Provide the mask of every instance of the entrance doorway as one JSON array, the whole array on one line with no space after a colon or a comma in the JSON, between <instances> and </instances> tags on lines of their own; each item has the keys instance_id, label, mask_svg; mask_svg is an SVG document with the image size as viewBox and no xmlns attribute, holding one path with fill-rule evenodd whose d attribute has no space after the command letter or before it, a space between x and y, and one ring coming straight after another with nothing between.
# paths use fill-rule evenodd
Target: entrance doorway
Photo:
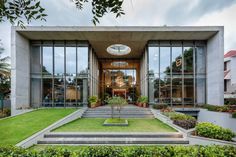
<instances>
[{"instance_id":1,"label":"entrance doorway","mask_svg":"<svg viewBox=\"0 0 236 157\"><path fill-rule=\"evenodd\" d=\"M125 99L127 99L126 94L126 89L113 89L112 94L113 98L115 96L121 97Z\"/></svg>"},{"instance_id":2,"label":"entrance doorway","mask_svg":"<svg viewBox=\"0 0 236 157\"><path fill-rule=\"evenodd\" d=\"M105 100L109 97L118 96L122 97L127 100L127 102L131 104L132 103L136 102L136 101L139 96L140 91L139 86L139 61L122 60L123 61L112 60L106 61L108 60L104 61L101 61L101 68L102 76L100 84L101 90L101 100ZM120 65L123 64L124 62L124 65Z\"/></svg>"}]
</instances>

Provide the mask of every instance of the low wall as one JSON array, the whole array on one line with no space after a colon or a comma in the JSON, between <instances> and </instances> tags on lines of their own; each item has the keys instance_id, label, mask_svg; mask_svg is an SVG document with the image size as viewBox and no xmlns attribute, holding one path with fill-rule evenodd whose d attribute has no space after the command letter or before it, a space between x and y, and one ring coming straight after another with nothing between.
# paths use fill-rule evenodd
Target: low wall
<instances>
[{"instance_id":1,"label":"low wall","mask_svg":"<svg viewBox=\"0 0 236 157\"><path fill-rule=\"evenodd\" d=\"M223 127L226 128L228 128L235 132L236 132L236 118L232 118L232 115L228 113L218 112L209 111L206 109L200 109L200 111L198 115L198 121L201 122L210 122Z\"/></svg>"}]
</instances>

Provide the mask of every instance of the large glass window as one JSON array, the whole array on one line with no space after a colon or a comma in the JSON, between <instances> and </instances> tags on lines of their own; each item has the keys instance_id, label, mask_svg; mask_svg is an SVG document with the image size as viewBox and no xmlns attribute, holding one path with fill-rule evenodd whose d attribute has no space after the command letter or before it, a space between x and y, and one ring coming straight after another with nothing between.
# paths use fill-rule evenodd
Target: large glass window
<instances>
[{"instance_id":1,"label":"large glass window","mask_svg":"<svg viewBox=\"0 0 236 157\"><path fill-rule=\"evenodd\" d=\"M41 102L43 106L77 106L78 102L83 103L87 103L88 91L88 74L88 48L84 43L82 47L76 47L76 42L72 41L65 42L63 41L43 41L41 45L39 41L38 44L32 45L31 52L31 102L33 106L40 105Z\"/></svg>"},{"instance_id":2,"label":"large glass window","mask_svg":"<svg viewBox=\"0 0 236 157\"><path fill-rule=\"evenodd\" d=\"M177 41L170 42L172 43L165 42L165 46L158 46L158 43L155 48L153 42L149 49L149 84L149 103L161 103L170 104L176 107L180 106L192 106L196 103L201 104L205 102L205 92L206 80L205 82L206 74L206 63L205 46L194 46L193 42L183 41L185 42Z\"/></svg>"}]
</instances>

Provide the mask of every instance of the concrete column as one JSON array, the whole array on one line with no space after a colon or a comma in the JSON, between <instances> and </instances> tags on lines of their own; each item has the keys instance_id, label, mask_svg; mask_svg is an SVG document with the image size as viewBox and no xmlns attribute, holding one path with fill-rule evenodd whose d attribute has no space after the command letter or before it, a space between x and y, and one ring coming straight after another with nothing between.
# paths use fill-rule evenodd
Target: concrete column
<instances>
[{"instance_id":1,"label":"concrete column","mask_svg":"<svg viewBox=\"0 0 236 157\"><path fill-rule=\"evenodd\" d=\"M30 47L29 40L25 38L21 35L15 31L15 27L12 27L11 38L12 38L11 43L11 103L12 115L14 115L16 109L26 108L30 107Z\"/></svg>"},{"instance_id":2,"label":"concrete column","mask_svg":"<svg viewBox=\"0 0 236 157\"><path fill-rule=\"evenodd\" d=\"M206 94L207 98L207 102L208 104L219 105L223 105L224 103L224 31L223 26L220 31L208 40L207 45L207 92Z\"/></svg>"}]
</instances>

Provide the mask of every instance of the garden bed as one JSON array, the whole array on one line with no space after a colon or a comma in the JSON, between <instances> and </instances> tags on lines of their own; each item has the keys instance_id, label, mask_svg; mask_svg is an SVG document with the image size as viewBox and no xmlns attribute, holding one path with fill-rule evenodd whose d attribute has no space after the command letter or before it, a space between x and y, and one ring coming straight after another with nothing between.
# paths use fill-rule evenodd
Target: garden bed
<instances>
[{"instance_id":1,"label":"garden bed","mask_svg":"<svg viewBox=\"0 0 236 157\"><path fill-rule=\"evenodd\" d=\"M128 126L128 120L124 119L114 118L108 118L110 119L106 119L103 124L103 126Z\"/></svg>"}]
</instances>

